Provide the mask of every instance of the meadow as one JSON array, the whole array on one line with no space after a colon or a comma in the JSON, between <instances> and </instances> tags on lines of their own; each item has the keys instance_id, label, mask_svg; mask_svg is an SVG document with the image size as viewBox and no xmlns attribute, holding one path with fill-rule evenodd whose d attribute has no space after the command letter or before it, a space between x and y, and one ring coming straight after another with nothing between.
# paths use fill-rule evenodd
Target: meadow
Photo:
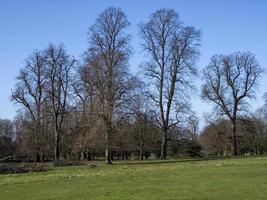
<instances>
[{"instance_id":1,"label":"meadow","mask_svg":"<svg viewBox=\"0 0 267 200\"><path fill-rule=\"evenodd\" d=\"M97 162L97 167L93 168L86 166L56 167L46 172L41 172L18 174L0 175L0 200L50 200L54 199L69 200L75 199L80 200L84 199L101 200L113 199L132 200L139 200L143 199L152 200L177 200L181 199L188 200L222 200L267 199L267 157L256 157L252 158L225 159L215 160L169 160L164 162L158 161L143 161L115 162L110 167L101 162Z\"/></svg>"}]
</instances>

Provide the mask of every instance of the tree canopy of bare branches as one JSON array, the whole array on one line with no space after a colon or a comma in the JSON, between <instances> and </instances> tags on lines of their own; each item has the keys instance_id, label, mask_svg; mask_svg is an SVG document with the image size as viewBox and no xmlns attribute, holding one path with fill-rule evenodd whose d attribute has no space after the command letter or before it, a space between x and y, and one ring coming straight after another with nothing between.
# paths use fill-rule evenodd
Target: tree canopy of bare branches
<instances>
[{"instance_id":1,"label":"tree canopy of bare branches","mask_svg":"<svg viewBox=\"0 0 267 200\"><path fill-rule=\"evenodd\" d=\"M45 115L49 115L53 120L55 137L55 160L59 160L59 147L60 135L62 131L62 126L67 105L67 98L69 87L70 71L76 61L66 54L66 52L62 45L58 47L51 44L48 48L42 51L35 51L26 61L26 66L20 71L20 75L17 77L17 81L16 87L11 96L12 100L22 105L26 111L34 125L33 132L36 139L35 145L38 150L41 146L41 139L44 132L43 122ZM45 108L50 107L52 112L46 113ZM37 153L42 154L42 151Z\"/></svg>"},{"instance_id":2,"label":"tree canopy of bare branches","mask_svg":"<svg viewBox=\"0 0 267 200\"><path fill-rule=\"evenodd\" d=\"M129 25L126 15L122 11L121 9L112 7L103 11L96 20L94 24L89 29L89 40L90 46L87 53L86 64L89 69L93 83L92 83L95 89L97 98L99 102L98 113L104 122L106 129L105 139L106 143L106 162L110 164L111 163L110 148L111 137L114 132L114 113L120 109L127 98L126 95L131 86L129 81L128 66L128 61L130 53L129 42L129 35L126 34L126 30Z\"/></svg>"},{"instance_id":3,"label":"tree canopy of bare branches","mask_svg":"<svg viewBox=\"0 0 267 200\"><path fill-rule=\"evenodd\" d=\"M243 53L238 52L228 55L217 55L212 57L210 63L203 71L203 79L205 83L202 86L202 97L204 100L212 102L215 110L222 115L226 115L230 119L232 123L232 127L233 155L237 155L238 153L236 129L236 120L238 119L238 115L246 108L247 100L255 97L255 91L259 78L263 71L258 62L253 54L249 52Z\"/></svg>"},{"instance_id":4,"label":"tree canopy of bare branches","mask_svg":"<svg viewBox=\"0 0 267 200\"><path fill-rule=\"evenodd\" d=\"M188 89L192 89L192 78L197 72L195 64L199 54L198 48L200 39L200 31L191 26L183 26L177 13L171 9L162 9L153 13L150 17L148 22L139 24L140 35L142 40L142 45L149 58L145 64L145 73L148 79L151 80L151 87L148 93L149 97L153 100L155 105L159 110L158 115L161 117L157 117L158 125L162 132L162 145L161 158L166 160L167 138L167 133L170 127L177 124L179 120L175 116L186 109L188 105Z\"/></svg>"},{"instance_id":5,"label":"tree canopy of bare branches","mask_svg":"<svg viewBox=\"0 0 267 200\"><path fill-rule=\"evenodd\" d=\"M70 86L70 81L71 71L75 64L76 60L68 55L62 45L58 47L53 45L49 45L49 47L45 51L46 60L47 68L47 77L48 81L47 92L50 106L51 106L54 130L55 140L55 160L59 160L60 154L59 146L60 138L62 133L64 118L66 114L67 108L67 99L69 94Z\"/></svg>"},{"instance_id":6,"label":"tree canopy of bare branches","mask_svg":"<svg viewBox=\"0 0 267 200\"><path fill-rule=\"evenodd\" d=\"M42 154L40 147L42 145L40 144L43 132L42 126L43 112L43 106L45 101L47 97L46 92L47 77L46 70L46 61L43 52L39 51L35 51L32 55L27 58L25 67L21 70L19 75L17 78L17 83L14 91L12 92L11 99L16 102L22 105L26 110L27 114L33 123L33 132L35 133L34 146L36 149L38 154Z\"/></svg>"}]
</instances>

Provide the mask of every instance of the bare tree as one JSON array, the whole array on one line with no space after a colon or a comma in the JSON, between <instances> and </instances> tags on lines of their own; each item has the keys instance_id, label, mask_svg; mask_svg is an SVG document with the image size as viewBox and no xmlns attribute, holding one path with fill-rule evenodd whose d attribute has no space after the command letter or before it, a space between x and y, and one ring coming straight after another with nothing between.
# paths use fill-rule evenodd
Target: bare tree
<instances>
[{"instance_id":1,"label":"bare tree","mask_svg":"<svg viewBox=\"0 0 267 200\"><path fill-rule=\"evenodd\" d=\"M183 26L177 13L171 9L161 9L152 14L148 22L144 24L139 24L140 34L143 41L142 44L150 59L145 64L146 75L151 82L151 87L148 93L150 97L154 102L155 106L159 108L159 118L157 117L158 124L157 125L162 132L162 140L161 159L166 159L167 147L167 134L169 129L177 124L179 120L175 117L177 113L184 109L188 98L186 94L189 88L192 88L192 78L196 73L195 63L199 53L198 49L200 37L200 32L193 27L187 27Z\"/></svg>"},{"instance_id":2,"label":"bare tree","mask_svg":"<svg viewBox=\"0 0 267 200\"><path fill-rule=\"evenodd\" d=\"M111 7L102 12L96 20L94 24L89 28L89 37L90 47L87 53L87 64L90 66L93 73L93 79L97 92L97 96L99 100L99 109L98 114L104 122L106 130L105 139L106 145L105 152L106 162L111 164L111 153L110 149L111 137L114 130L114 121L115 117L114 114L122 105L125 100L126 94L129 88L128 75L128 62L130 51L128 43L129 41L129 36L124 32L129 25L127 18L121 9Z\"/></svg>"},{"instance_id":3,"label":"bare tree","mask_svg":"<svg viewBox=\"0 0 267 200\"><path fill-rule=\"evenodd\" d=\"M189 118L188 123L187 121L187 126L190 131L191 135L191 140L193 141L197 140L199 129L199 122L200 124L198 117L197 118L196 113L192 113L194 114L190 117Z\"/></svg>"},{"instance_id":4,"label":"bare tree","mask_svg":"<svg viewBox=\"0 0 267 200\"><path fill-rule=\"evenodd\" d=\"M42 154L40 147L41 146L40 142L42 137L42 119L43 117L42 112L43 106L47 96L45 91L45 87L47 82L46 65L46 61L42 52L36 51L26 59L26 63L25 67L21 70L19 76L17 77L17 81L14 92L12 92L11 99L16 102L22 105L26 111L30 118L33 123L34 128L34 132L36 140L34 145L38 150L37 154Z\"/></svg>"},{"instance_id":5,"label":"bare tree","mask_svg":"<svg viewBox=\"0 0 267 200\"><path fill-rule=\"evenodd\" d=\"M133 103L131 107L132 112L135 116L133 121L135 121L134 126L135 130L133 131L135 132L137 136L135 140L138 144L139 159L143 160L145 147L145 141L147 132L150 125L148 121L149 116L149 112L151 112L152 108L150 107L151 101L148 97L149 96L144 95L146 88L145 84L143 82L139 81L139 87L135 90L135 94L133 97Z\"/></svg>"},{"instance_id":6,"label":"bare tree","mask_svg":"<svg viewBox=\"0 0 267 200\"><path fill-rule=\"evenodd\" d=\"M87 159L89 159L93 148L99 142L99 138L103 135L99 134L100 130L101 132L99 118L96 112L99 103L97 99L93 71L89 65L85 64L84 66L79 67L76 71L76 75L73 79L72 84L74 91L75 96L77 100L75 113L78 117L77 124L78 129L79 127L79 136L76 143L75 147L81 152L81 159L85 158L87 154Z\"/></svg>"},{"instance_id":7,"label":"bare tree","mask_svg":"<svg viewBox=\"0 0 267 200\"><path fill-rule=\"evenodd\" d=\"M55 160L59 160L60 156L60 151L59 147L63 126L64 121L67 109L67 102L69 93L70 83L71 70L75 63L75 59L66 54L66 50L61 46L57 47L51 44L45 51L47 70L48 83L47 90L49 101L51 108L53 120L54 131L55 141L54 152L55 156Z\"/></svg>"},{"instance_id":8,"label":"bare tree","mask_svg":"<svg viewBox=\"0 0 267 200\"><path fill-rule=\"evenodd\" d=\"M203 131L200 136L199 141L200 139L200 143L203 148L204 154L208 155L217 156L226 156L230 155L231 151L231 142L230 137L231 133L231 129L229 125L230 124L228 120L222 119L218 119L214 120L214 119L211 120L207 119L209 120L208 125L204 127Z\"/></svg>"},{"instance_id":9,"label":"bare tree","mask_svg":"<svg viewBox=\"0 0 267 200\"><path fill-rule=\"evenodd\" d=\"M255 89L257 85L258 80L263 71L259 65L254 55L250 52L244 53L237 52L230 55L217 55L212 57L210 63L203 71L203 79L205 83L202 86L202 97L204 100L212 102L215 106L214 108L219 114L226 115L231 122L232 126L232 141L233 145L232 154L237 156L238 152L237 145L236 124L240 111L244 111L247 103L246 99L250 99L255 97Z\"/></svg>"}]
</instances>

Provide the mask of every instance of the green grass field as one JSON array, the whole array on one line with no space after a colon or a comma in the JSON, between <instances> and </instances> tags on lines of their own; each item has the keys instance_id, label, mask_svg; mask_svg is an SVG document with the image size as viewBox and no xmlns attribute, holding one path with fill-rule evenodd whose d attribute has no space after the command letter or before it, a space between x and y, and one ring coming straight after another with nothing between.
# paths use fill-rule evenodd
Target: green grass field
<instances>
[{"instance_id":1,"label":"green grass field","mask_svg":"<svg viewBox=\"0 0 267 200\"><path fill-rule=\"evenodd\" d=\"M227 200L256 199L260 200L267 199L267 157L259 157L255 158L225 159L224 160L192 161L146 162L140 163L136 162L122 163L116 163L111 166L107 166L101 163L95 168L90 168L86 166L72 167L58 167L48 172L5 175L0 175L0 200L26 200L61 199L61 200L74 199L80 200L85 199L112 199L116 200L120 199L124 200L131 199L139 200L144 199L158 200L173 199L185 199L218 200L223 199Z\"/></svg>"}]
</instances>

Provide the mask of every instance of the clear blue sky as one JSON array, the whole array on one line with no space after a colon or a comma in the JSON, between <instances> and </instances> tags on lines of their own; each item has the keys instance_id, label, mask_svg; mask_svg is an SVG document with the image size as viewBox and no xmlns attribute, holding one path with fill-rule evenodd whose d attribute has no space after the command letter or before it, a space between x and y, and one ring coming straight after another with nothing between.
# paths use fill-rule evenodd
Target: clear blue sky
<instances>
[{"instance_id":1,"label":"clear blue sky","mask_svg":"<svg viewBox=\"0 0 267 200\"><path fill-rule=\"evenodd\" d=\"M263 0L186 0L182 1L160 0L105 0L71 0L48 0L44 1L28 0L0 0L0 7L0 118L12 118L16 113L17 106L10 102L9 97L20 68L24 66L24 59L35 49L40 49L44 48L51 42L57 44L64 43L69 53L78 57L85 51L88 46L87 39L87 27L91 25L98 14L109 6L120 7L123 9L132 25L130 31L132 35L132 39L131 43L135 51L133 56L130 61L130 65L133 70L137 68L143 58L140 48L136 25L143 20L144 22L151 13L160 8L173 8L178 12L182 21L187 25L192 25L202 30L203 34L201 52L201 57L197 65L200 70L208 64L210 57L215 54L227 54L237 51L250 51L256 54L257 59L265 69L267 66L267 1ZM209 110L210 106L203 103L199 98L197 94L192 97L193 107L197 112L199 117L202 117L202 113ZM267 78L265 73L259 91L257 100L253 102L252 110L263 105L262 94L267 91ZM199 88L201 81L196 79L196 86Z\"/></svg>"}]
</instances>

